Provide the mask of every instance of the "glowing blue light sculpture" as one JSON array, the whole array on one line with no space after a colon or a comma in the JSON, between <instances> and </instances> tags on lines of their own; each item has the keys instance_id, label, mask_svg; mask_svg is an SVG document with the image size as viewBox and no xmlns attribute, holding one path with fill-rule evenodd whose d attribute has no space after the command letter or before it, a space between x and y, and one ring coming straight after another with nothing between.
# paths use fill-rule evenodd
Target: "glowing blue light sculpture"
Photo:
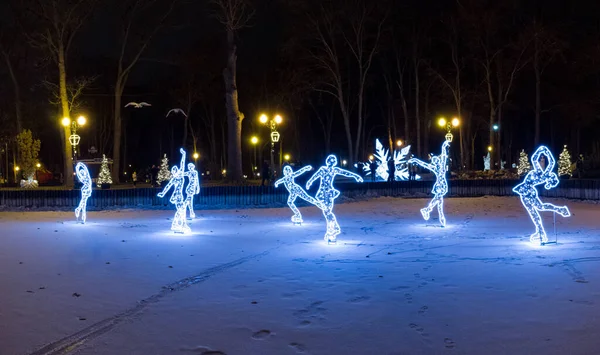
<instances>
[{"instance_id":1,"label":"glowing blue light sculpture","mask_svg":"<svg viewBox=\"0 0 600 355\"><path fill-rule=\"evenodd\" d=\"M291 219L294 224L301 224L303 221L301 213L295 205L296 198L299 197L314 205L318 205L320 203L312 197L294 181L295 178L308 171L312 170L312 166L306 166L293 173L291 166L288 165L283 168L283 177L275 182L274 185L277 188L282 182L289 193L287 203L294 214Z\"/></svg>"},{"instance_id":2,"label":"glowing blue light sculpture","mask_svg":"<svg viewBox=\"0 0 600 355\"><path fill-rule=\"evenodd\" d=\"M332 186L336 175L340 175L352 178L359 182L363 182L363 179L358 175L349 171L336 167L337 163L337 158L333 155L329 155L326 159L326 165L319 168L315 174L309 179L306 185L307 191L315 180L320 179L320 185L315 197L318 203L317 205L322 211L327 223L327 230L324 239L331 243L335 243L337 235L341 232L340 227L333 212L334 201L341 193Z\"/></svg>"},{"instance_id":3,"label":"glowing blue light sculpture","mask_svg":"<svg viewBox=\"0 0 600 355\"><path fill-rule=\"evenodd\" d=\"M540 200L536 186L543 184L545 189L548 190L557 186L559 182L557 174L552 171L555 165L555 160L548 148L544 146L540 146L531 157L531 161L533 169L528 172L522 182L513 188L513 192L519 194L522 203L535 226L535 233L531 234L530 239L531 243L539 243L542 245L548 242L548 240L539 211L552 211L557 213L564 217L570 217L570 210L565 206L559 207L549 203L544 203ZM546 167L541 166L540 159L545 155L548 162Z\"/></svg>"},{"instance_id":4,"label":"glowing blue light sculpture","mask_svg":"<svg viewBox=\"0 0 600 355\"><path fill-rule=\"evenodd\" d=\"M434 173L436 177L436 181L433 186L432 191L434 195L428 206L420 210L422 215L425 220L429 220L431 211L437 206L439 218L442 227L445 227L446 221L443 210L443 197L448 191L448 186L446 178L447 167L448 149L451 142L447 140L443 143L440 156L431 156L431 163L427 163L415 158L410 158L409 163L414 163Z\"/></svg>"},{"instance_id":5,"label":"glowing blue light sculpture","mask_svg":"<svg viewBox=\"0 0 600 355\"><path fill-rule=\"evenodd\" d=\"M179 168L176 166L171 167L171 177L168 183L163 190L157 195L162 198L173 186L173 192L170 198L170 202L176 206L176 213L172 223L171 230L177 233L184 233L192 231L186 222L186 213L187 205L186 200L183 195L183 191L184 181L186 174L184 170L185 168L185 162L186 152L182 149L180 149L182 156Z\"/></svg>"},{"instance_id":6,"label":"glowing blue light sculpture","mask_svg":"<svg viewBox=\"0 0 600 355\"><path fill-rule=\"evenodd\" d=\"M190 212L190 218L195 218L195 214L193 206L193 200L194 196L200 192L200 187L199 182L198 173L193 163L188 163L188 171L184 175L188 176L189 181L187 186L185 190L186 196L186 207Z\"/></svg>"},{"instance_id":7,"label":"glowing blue light sculpture","mask_svg":"<svg viewBox=\"0 0 600 355\"><path fill-rule=\"evenodd\" d=\"M80 162L75 166L76 175L78 179L82 184L81 191L81 199L79 204L75 211L76 218L79 219L80 215L82 223L85 224L86 220L86 213L87 199L91 196L92 192L92 180L89 173L87 166Z\"/></svg>"},{"instance_id":8,"label":"glowing blue light sculpture","mask_svg":"<svg viewBox=\"0 0 600 355\"><path fill-rule=\"evenodd\" d=\"M387 164L388 160L393 159L396 167L394 177L394 181L405 181L410 179L407 162L407 158L410 151L410 145L408 145L399 150L394 150L391 156L388 149L385 149L379 139L376 139L376 152L374 156L377 166L375 173L375 175L384 181L388 181L389 171ZM359 163L354 165L358 168L358 164L361 164L366 176L372 174L369 163ZM419 180L422 178L417 174L414 179Z\"/></svg>"}]
</instances>

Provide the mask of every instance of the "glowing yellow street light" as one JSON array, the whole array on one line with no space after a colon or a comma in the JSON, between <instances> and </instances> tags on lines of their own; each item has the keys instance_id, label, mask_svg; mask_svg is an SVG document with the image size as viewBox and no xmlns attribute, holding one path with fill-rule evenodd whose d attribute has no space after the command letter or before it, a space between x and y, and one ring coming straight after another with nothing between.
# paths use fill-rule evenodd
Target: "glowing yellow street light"
<instances>
[{"instance_id":1,"label":"glowing yellow street light","mask_svg":"<svg viewBox=\"0 0 600 355\"><path fill-rule=\"evenodd\" d=\"M290 159L290 155L289 154L285 154L284 156L284 160L287 161L291 160Z\"/></svg>"},{"instance_id":2,"label":"glowing yellow street light","mask_svg":"<svg viewBox=\"0 0 600 355\"><path fill-rule=\"evenodd\" d=\"M87 121L86 119L87 118L82 115L77 118L77 124L81 126L85 125Z\"/></svg>"},{"instance_id":3,"label":"glowing yellow street light","mask_svg":"<svg viewBox=\"0 0 600 355\"><path fill-rule=\"evenodd\" d=\"M18 172L20 169L20 167L19 166L15 166L14 170Z\"/></svg>"},{"instance_id":4,"label":"glowing yellow street light","mask_svg":"<svg viewBox=\"0 0 600 355\"><path fill-rule=\"evenodd\" d=\"M487 149L490 153L492 150L492 146L491 145L487 147Z\"/></svg>"},{"instance_id":5,"label":"glowing yellow street light","mask_svg":"<svg viewBox=\"0 0 600 355\"><path fill-rule=\"evenodd\" d=\"M274 118L274 119L277 124L281 124L282 120L282 117L280 115L276 115Z\"/></svg>"},{"instance_id":6,"label":"glowing yellow street light","mask_svg":"<svg viewBox=\"0 0 600 355\"><path fill-rule=\"evenodd\" d=\"M268 119L269 118L265 115L267 114L261 114L259 119L262 124L263 122L263 124L267 123Z\"/></svg>"},{"instance_id":7,"label":"glowing yellow street light","mask_svg":"<svg viewBox=\"0 0 600 355\"><path fill-rule=\"evenodd\" d=\"M396 144L399 148L400 145L401 147L403 143L402 140L397 140Z\"/></svg>"},{"instance_id":8,"label":"glowing yellow street light","mask_svg":"<svg viewBox=\"0 0 600 355\"><path fill-rule=\"evenodd\" d=\"M36 165L37 168L40 168L41 166L40 162L39 164L38 162Z\"/></svg>"},{"instance_id":9,"label":"glowing yellow street light","mask_svg":"<svg viewBox=\"0 0 600 355\"><path fill-rule=\"evenodd\" d=\"M254 136L252 136L251 138L251 142L254 146L255 145L258 143L258 137Z\"/></svg>"},{"instance_id":10,"label":"glowing yellow street light","mask_svg":"<svg viewBox=\"0 0 600 355\"><path fill-rule=\"evenodd\" d=\"M66 117L65 117L61 120L61 124L65 127L69 126L71 123L71 122L70 118Z\"/></svg>"},{"instance_id":11,"label":"glowing yellow street light","mask_svg":"<svg viewBox=\"0 0 600 355\"><path fill-rule=\"evenodd\" d=\"M444 117L440 117L438 121L438 125L441 127L445 127L447 123L446 119Z\"/></svg>"},{"instance_id":12,"label":"glowing yellow street light","mask_svg":"<svg viewBox=\"0 0 600 355\"><path fill-rule=\"evenodd\" d=\"M460 120L456 117L454 117L451 122L452 126L454 127L458 127L460 123Z\"/></svg>"},{"instance_id":13,"label":"glowing yellow street light","mask_svg":"<svg viewBox=\"0 0 600 355\"><path fill-rule=\"evenodd\" d=\"M199 153L195 152L194 154L193 152L193 157L196 161L200 156Z\"/></svg>"},{"instance_id":14,"label":"glowing yellow street light","mask_svg":"<svg viewBox=\"0 0 600 355\"><path fill-rule=\"evenodd\" d=\"M371 162L374 158L374 156L372 155L371 156L370 154L369 159Z\"/></svg>"}]
</instances>

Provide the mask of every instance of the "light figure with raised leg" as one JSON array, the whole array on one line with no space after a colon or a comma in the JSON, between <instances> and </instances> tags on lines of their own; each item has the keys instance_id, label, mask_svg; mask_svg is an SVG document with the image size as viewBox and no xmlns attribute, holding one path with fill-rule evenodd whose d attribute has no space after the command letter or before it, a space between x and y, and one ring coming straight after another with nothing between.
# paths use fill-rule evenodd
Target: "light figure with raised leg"
<instances>
[{"instance_id":1,"label":"light figure with raised leg","mask_svg":"<svg viewBox=\"0 0 600 355\"><path fill-rule=\"evenodd\" d=\"M195 214L194 210L193 203L194 196L200 192L200 187L199 182L198 173L193 163L188 163L188 171L184 175L188 176L189 181L187 186L185 190L186 196L186 208L189 209L191 219L195 218Z\"/></svg>"},{"instance_id":2,"label":"light figure with raised leg","mask_svg":"<svg viewBox=\"0 0 600 355\"><path fill-rule=\"evenodd\" d=\"M173 186L173 191L169 201L176 205L176 213L172 223L171 230L177 233L184 233L192 231L186 222L186 211L187 207L186 200L183 195L183 187L186 174L184 170L185 168L185 160L186 154L184 150L180 149L182 156L179 168L176 166L171 167L171 178L163 190L157 195L162 198Z\"/></svg>"},{"instance_id":3,"label":"light figure with raised leg","mask_svg":"<svg viewBox=\"0 0 600 355\"><path fill-rule=\"evenodd\" d=\"M438 213L440 222L442 227L445 227L446 221L443 210L443 198L448 191L448 186L446 178L447 168L448 149L450 144L451 143L447 140L443 143L440 156L432 156L431 163L427 163L415 158L411 158L408 163L414 163L434 173L436 177L436 181L433 186L432 191L434 197L426 207L420 210L422 215L425 220L429 220L432 210L437 206Z\"/></svg>"},{"instance_id":4,"label":"light figure with raised leg","mask_svg":"<svg viewBox=\"0 0 600 355\"><path fill-rule=\"evenodd\" d=\"M570 217L570 210L565 206L560 207L549 203L544 203L540 200L536 186L543 184L545 189L548 190L557 186L559 182L557 174L552 171L555 165L555 160L548 148L544 146L540 146L531 157L532 169L526 175L523 182L513 188L513 192L519 194L522 203L535 226L535 231L530 237L531 243L539 243L542 245L548 242L548 240L539 211L550 211L555 212L564 217ZM547 164L545 168L541 166L540 160L545 155Z\"/></svg>"},{"instance_id":5,"label":"light figure with raised leg","mask_svg":"<svg viewBox=\"0 0 600 355\"><path fill-rule=\"evenodd\" d=\"M306 185L306 189L309 190L313 182L320 178L320 185L315 197L318 203L317 205L322 211L327 223L327 230L324 239L331 243L336 243L336 235L340 234L340 227L333 212L334 205L334 201L341 193L332 186L336 175L340 175L352 178L359 182L363 182L363 179L358 175L349 171L337 167L337 158L333 155L329 155L326 159L326 165L319 168L315 174L309 179Z\"/></svg>"},{"instance_id":6,"label":"light figure with raised leg","mask_svg":"<svg viewBox=\"0 0 600 355\"><path fill-rule=\"evenodd\" d=\"M81 218L82 224L85 224L86 220L86 215L87 199L91 196L92 192L92 180L89 173L87 166L80 162L77 164L75 169L78 180L82 183L81 192L81 199L79 204L75 211L76 218L79 219L81 214Z\"/></svg>"},{"instance_id":7,"label":"light figure with raised leg","mask_svg":"<svg viewBox=\"0 0 600 355\"><path fill-rule=\"evenodd\" d=\"M308 171L312 170L312 166L305 166L294 173L291 167L288 165L283 168L283 177L275 182L274 185L276 188L283 183L289 193L287 203L294 214L291 219L294 224L301 224L303 221L301 213L295 205L296 198L299 197L314 205L318 205L320 203L311 196L294 181L295 178Z\"/></svg>"}]
</instances>

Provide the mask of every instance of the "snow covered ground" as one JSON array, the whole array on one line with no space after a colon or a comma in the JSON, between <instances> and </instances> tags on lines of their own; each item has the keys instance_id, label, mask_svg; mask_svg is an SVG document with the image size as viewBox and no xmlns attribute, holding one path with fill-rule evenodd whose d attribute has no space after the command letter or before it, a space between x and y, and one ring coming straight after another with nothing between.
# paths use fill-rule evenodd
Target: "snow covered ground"
<instances>
[{"instance_id":1,"label":"snow covered ground","mask_svg":"<svg viewBox=\"0 0 600 355\"><path fill-rule=\"evenodd\" d=\"M557 217L558 244L535 248L527 241L533 226L517 198L488 198L450 198L445 201L448 228L439 228L436 220L424 222L419 211L429 200L382 198L338 205L335 210L342 229L337 245L328 245L322 240L326 223L315 207L301 208L306 224L292 226L288 208L243 210L198 211L199 218L192 222L193 235L173 235L169 230L174 211L127 211L89 212L87 225L75 224L72 212L0 212L0 354L53 354L66 347L76 354L213 354L597 354L600 348L600 272L600 205L566 201L553 201L571 207L572 218ZM543 215L548 231L552 232L552 213Z\"/></svg>"}]
</instances>

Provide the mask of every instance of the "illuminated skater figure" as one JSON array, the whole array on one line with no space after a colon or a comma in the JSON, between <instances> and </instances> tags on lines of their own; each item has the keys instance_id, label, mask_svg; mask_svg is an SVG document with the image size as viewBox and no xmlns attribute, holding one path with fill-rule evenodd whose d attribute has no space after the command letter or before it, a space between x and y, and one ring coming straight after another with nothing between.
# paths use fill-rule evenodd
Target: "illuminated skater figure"
<instances>
[{"instance_id":1,"label":"illuminated skater figure","mask_svg":"<svg viewBox=\"0 0 600 355\"><path fill-rule=\"evenodd\" d=\"M92 192L92 180L90 176L89 172L87 168L82 162L77 163L75 170L78 180L82 183L81 192L81 199L79 204L75 211L76 218L78 219L81 214L81 220L84 225L86 221L86 213L87 199L91 196Z\"/></svg>"},{"instance_id":2,"label":"illuminated skater figure","mask_svg":"<svg viewBox=\"0 0 600 355\"><path fill-rule=\"evenodd\" d=\"M289 165L283 168L283 177L275 182L274 185L277 188L282 182L290 194L289 195L287 202L294 214L291 218L292 222L296 224L301 224L303 221L301 213L295 205L296 198L299 197L314 205L318 205L319 202L307 194L305 190L295 183L294 179L304 173L308 171L312 170L312 166L305 166L294 173Z\"/></svg>"},{"instance_id":3,"label":"illuminated skater figure","mask_svg":"<svg viewBox=\"0 0 600 355\"><path fill-rule=\"evenodd\" d=\"M513 192L519 194L522 203L529 215L535 226L535 232L530 237L530 242L545 244L548 240L539 211L552 211L557 213L564 217L570 217L570 210L565 206L560 207L549 203L543 203L539 198L536 186L543 184L545 189L548 190L557 186L559 182L557 174L552 171L555 165L555 160L548 148L544 146L540 146L534 153L531 158L532 168L526 175L523 182L513 188ZM546 168L542 167L540 160L545 155L547 162Z\"/></svg>"},{"instance_id":4,"label":"illuminated skater figure","mask_svg":"<svg viewBox=\"0 0 600 355\"><path fill-rule=\"evenodd\" d=\"M429 220L431 211L437 206L439 218L442 227L445 227L446 221L443 210L443 197L448 191L448 186L446 178L447 166L448 150L450 142L447 140L443 143L440 156L433 156L431 159L431 163L427 163L415 158L411 158L408 163L414 163L434 173L436 177L436 181L433 186L432 191L434 195L428 206L420 210L422 215L425 220Z\"/></svg>"},{"instance_id":5,"label":"illuminated skater figure","mask_svg":"<svg viewBox=\"0 0 600 355\"><path fill-rule=\"evenodd\" d=\"M193 202L194 196L200 192L200 188L199 184L198 173L193 163L188 163L188 171L183 174L188 177L189 181L187 185L185 190L186 196L186 207L190 212L190 218L195 218L195 214L193 206Z\"/></svg>"},{"instance_id":6,"label":"illuminated skater figure","mask_svg":"<svg viewBox=\"0 0 600 355\"><path fill-rule=\"evenodd\" d=\"M171 230L177 233L183 233L192 231L186 222L186 200L183 195L183 189L185 174L184 170L185 166L185 160L186 154L184 150L180 149L182 156L179 168L176 166L171 167L171 178L161 193L157 195L162 198L173 186L173 192L170 198L171 203L175 204L177 210L171 226Z\"/></svg>"},{"instance_id":7,"label":"illuminated skater figure","mask_svg":"<svg viewBox=\"0 0 600 355\"><path fill-rule=\"evenodd\" d=\"M337 163L337 158L333 155L329 155L326 159L326 165L319 168L317 172L310 178L306 185L307 191L315 180L320 179L320 185L315 197L318 202L317 206L321 209L326 220L327 224L327 231L324 238L330 243L336 243L336 235L340 234L340 227L333 212L334 201L341 193L333 187L333 182L336 175L340 175L353 178L360 183L364 180L358 175L349 171L336 167Z\"/></svg>"}]
</instances>

